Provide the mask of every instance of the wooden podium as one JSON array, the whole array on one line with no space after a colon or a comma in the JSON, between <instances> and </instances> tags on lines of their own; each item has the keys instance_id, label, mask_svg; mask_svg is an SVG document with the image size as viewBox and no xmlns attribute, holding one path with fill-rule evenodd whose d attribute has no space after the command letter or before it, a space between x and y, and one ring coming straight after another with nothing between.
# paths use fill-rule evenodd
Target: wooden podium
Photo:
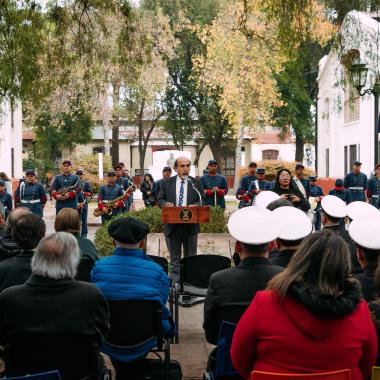
<instances>
[{"instance_id":1,"label":"wooden podium","mask_svg":"<svg viewBox=\"0 0 380 380\"><path fill-rule=\"evenodd\" d=\"M185 207L162 207L162 222L165 224L206 224L210 222L210 206L189 206Z\"/></svg>"}]
</instances>

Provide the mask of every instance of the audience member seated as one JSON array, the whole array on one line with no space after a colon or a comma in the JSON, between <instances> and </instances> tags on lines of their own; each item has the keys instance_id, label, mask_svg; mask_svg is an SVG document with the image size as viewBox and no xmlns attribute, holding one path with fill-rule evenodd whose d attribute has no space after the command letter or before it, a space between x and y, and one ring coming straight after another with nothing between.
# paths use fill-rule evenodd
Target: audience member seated
<instances>
[{"instance_id":1,"label":"audience member seated","mask_svg":"<svg viewBox=\"0 0 380 380\"><path fill-rule=\"evenodd\" d=\"M7 289L0 294L0 344L5 345L12 342L13 337L25 334L41 335L41 337L54 336L72 336L81 341L86 338L89 344L98 352L109 330L108 320L109 316L108 305L103 295L95 286L74 280L80 258L80 252L76 239L70 234L64 232L48 235L48 236L41 240L32 259L32 274L25 284ZM104 367L102 359L99 355L99 367Z\"/></svg>"},{"instance_id":2,"label":"audience member seated","mask_svg":"<svg viewBox=\"0 0 380 380\"><path fill-rule=\"evenodd\" d=\"M174 335L174 323L166 306L168 298L170 286L170 280L161 266L153 262L144 252L141 247L145 238L149 231L149 226L136 218L128 217L118 219L112 222L108 228L109 235L113 238L115 248L113 255L102 258L96 262L92 272L92 281L103 293L107 300L150 300L160 302L164 309L163 314L163 331L170 336ZM133 353L125 352L121 354L125 357L125 361L131 361L140 356L144 356L148 351L156 345L153 340L147 342L145 346L141 347L141 351L134 350ZM112 349L106 343L103 348L103 352L111 354Z\"/></svg>"},{"instance_id":3,"label":"audience member seated","mask_svg":"<svg viewBox=\"0 0 380 380\"><path fill-rule=\"evenodd\" d=\"M80 235L80 218L77 210L69 208L64 208L59 211L56 217L54 225L56 233L61 231L71 233L77 240L81 252L81 256L76 278L81 281L91 282L91 271L95 263L98 259L98 252L93 242L86 238Z\"/></svg>"},{"instance_id":4,"label":"audience member seated","mask_svg":"<svg viewBox=\"0 0 380 380\"><path fill-rule=\"evenodd\" d=\"M2 203L0 203L0 238L2 238L4 236L5 232L5 209Z\"/></svg>"},{"instance_id":5,"label":"audience member seated","mask_svg":"<svg viewBox=\"0 0 380 380\"><path fill-rule=\"evenodd\" d=\"M232 361L236 370L247 380L252 370L280 373L311 373L350 369L352 380L370 379L372 367L375 363L377 351L377 337L367 304L362 298L358 281L350 276L350 258L347 246L341 237L327 229L315 233L306 238L299 249L294 255L287 268L268 283L268 290L257 293L253 301L238 323L233 339L231 350Z\"/></svg>"},{"instance_id":6,"label":"audience member seated","mask_svg":"<svg viewBox=\"0 0 380 380\"><path fill-rule=\"evenodd\" d=\"M305 213L295 207L283 206L272 211L274 216L279 223L281 223L280 233L276 241L278 252L275 257L270 260L271 264L283 267L287 267L293 255L297 250L305 237L309 235L312 231L312 223Z\"/></svg>"},{"instance_id":7,"label":"audience member seated","mask_svg":"<svg viewBox=\"0 0 380 380\"><path fill-rule=\"evenodd\" d=\"M284 269L270 264L268 260L269 244L277 238L279 229L274 227L276 222L271 211L254 207L248 207L237 210L230 218L228 225L229 232L237 241L239 248L240 264L232 268L216 272L211 277L204 305L204 320L203 327L205 331L207 342L216 345L221 325L223 319L236 324L252 300L257 291L265 289L269 280ZM216 367L216 348L211 352L207 366L209 370L214 371ZM235 312L227 311L233 307L237 308Z\"/></svg>"},{"instance_id":8,"label":"audience member seated","mask_svg":"<svg viewBox=\"0 0 380 380\"><path fill-rule=\"evenodd\" d=\"M254 296L257 291L265 289L267 284L270 279L283 270L282 267L271 265L268 260L268 255L269 243L276 239L278 231L272 227L275 222L272 213L268 210L255 207L247 207L239 210L233 213L229 220L228 227L230 234L237 240L240 247L239 254L241 260L239 265L229 269L218 271L211 276L204 306L204 320L203 327L205 331L207 341L212 344L216 345L220 327L220 322L219 317L224 307L237 305L248 307ZM248 229L244 229L244 225L250 226ZM241 314L245 311L243 308ZM236 322L239 320L229 321Z\"/></svg>"},{"instance_id":9,"label":"audience member seated","mask_svg":"<svg viewBox=\"0 0 380 380\"><path fill-rule=\"evenodd\" d=\"M359 263L356 251L356 246L350 237L348 232L345 228L342 222L347 215L347 211L346 204L343 200L336 196L332 195L327 195L322 199L321 206L321 219L324 229L328 229L337 233L346 243L350 252L351 258L352 269L352 273L362 273L362 268Z\"/></svg>"},{"instance_id":10,"label":"audience member seated","mask_svg":"<svg viewBox=\"0 0 380 380\"><path fill-rule=\"evenodd\" d=\"M21 252L21 250L14 241L12 237L12 228L14 223L17 219L23 215L32 213L28 209L20 207L11 211L6 221L4 229L4 236L0 238L0 262L14 256Z\"/></svg>"},{"instance_id":11,"label":"audience member seated","mask_svg":"<svg viewBox=\"0 0 380 380\"><path fill-rule=\"evenodd\" d=\"M373 301L376 297L378 293L377 287L375 283L375 273L377 266L380 249L380 228L379 221L377 222L371 219L363 218L356 219L350 223L349 230L349 235L355 243L357 248L357 254L360 265L364 268L363 273L356 274L356 278L360 281L362 293L367 302Z\"/></svg>"},{"instance_id":12,"label":"audience member seated","mask_svg":"<svg viewBox=\"0 0 380 380\"><path fill-rule=\"evenodd\" d=\"M31 262L33 255L33 251L45 234L46 230L45 224L41 217L34 214L29 213L21 216L13 223L12 232L12 237L14 241L21 250L17 255L1 262L0 263L0 292L9 287L22 284L28 279L31 274Z\"/></svg>"}]
</instances>

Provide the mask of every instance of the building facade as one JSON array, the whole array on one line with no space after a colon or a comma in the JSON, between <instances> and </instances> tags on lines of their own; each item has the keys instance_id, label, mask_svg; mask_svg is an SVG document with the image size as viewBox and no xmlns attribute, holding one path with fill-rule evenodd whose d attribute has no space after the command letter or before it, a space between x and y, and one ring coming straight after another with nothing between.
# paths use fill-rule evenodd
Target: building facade
<instances>
[{"instance_id":1,"label":"building facade","mask_svg":"<svg viewBox=\"0 0 380 380\"><path fill-rule=\"evenodd\" d=\"M0 105L0 171L6 173L9 178L19 178L23 175L22 160L22 109L19 103L12 112L9 102L3 101Z\"/></svg>"},{"instance_id":2,"label":"building facade","mask_svg":"<svg viewBox=\"0 0 380 380\"><path fill-rule=\"evenodd\" d=\"M318 127L318 173L319 177L341 178L346 174L351 171L353 162L359 159L362 163L362 171L368 175L374 170L374 130L377 126L374 121L374 97L370 95L360 96L357 91L352 85L349 76L346 60L348 56L356 56L369 67L366 88L371 86L373 79L373 74L377 69L373 67L375 57L379 53L372 54L371 50L376 44L379 23L369 16L363 13L352 11L346 17L342 25L341 34L342 47L332 49L329 54L320 60L318 80L319 90L317 119Z\"/></svg>"}]
</instances>

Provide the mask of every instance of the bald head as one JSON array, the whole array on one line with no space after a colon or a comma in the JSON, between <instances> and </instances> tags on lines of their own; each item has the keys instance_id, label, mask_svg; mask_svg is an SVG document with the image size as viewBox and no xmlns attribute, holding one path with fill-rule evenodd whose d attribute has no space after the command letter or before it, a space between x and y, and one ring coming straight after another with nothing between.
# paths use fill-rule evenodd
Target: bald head
<instances>
[{"instance_id":1,"label":"bald head","mask_svg":"<svg viewBox=\"0 0 380 380\"><path fill-rule=\"evenodd\" d=\"M15 222L17 220L22 216L24 215L31 214L31 211L29 209L21 207L19 207L11 211L6 221L5 228L5 232L8 236L9 235L12 233L12 229L13 225Z\"/></svg>"}]
</instances>

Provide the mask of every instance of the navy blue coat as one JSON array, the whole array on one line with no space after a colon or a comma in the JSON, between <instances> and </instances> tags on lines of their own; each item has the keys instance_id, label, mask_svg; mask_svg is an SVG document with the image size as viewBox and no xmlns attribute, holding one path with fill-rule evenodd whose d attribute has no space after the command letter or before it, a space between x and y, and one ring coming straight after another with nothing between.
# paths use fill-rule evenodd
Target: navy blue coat
<instances>
[{"instance_id":1,"label":"navy blue coat","mask_svg":"<svg viewBox=\"0 0 380 380\"><path fill-rule=\"evenodd\" d=\"M309 196L312 197L323 197L323 191L321 187L317 185L312 186L311 184L310 186L310 192ZM317 204L317 206L316 210L319 210L321 207L321 202L320 200Z\"/></svg>"},{"instance_id":2,"label":"navy blue coat","mask_svg":"<svg viewBox=\"0 0 380 380\"><path fill-rule=\"evenodd\" d=\"M354 174L352 171L345 176L344 181L344 187L350 191L351 202L358 201L365 201L365 192L367 188L367 177L364 173L360 172L358 174ZM354 189L354 188L358 188L359 189Z\"/></svg>"},{"instance_id":3,"label":"navy blue coat","mask_svg":"<svg viewBox=\"0 0 380 380\"><path fill-rule=\"evenodd\" d=\"M78 203L77 198L77 194L80 190L80 179L77 175L71 174L67 175L61 174L56 176L54 180L52 185L53 197L56 199L57 191L63 188L75 186L78 188L70 192L70 198L64 201L56 200L56 204L56 209L59 210L63 208L72 208L77 209Z\"/></svg>"},{"instance_id":4,"label":"navy blue coat","mask_svg":"<svg viewBox=\"0 0 380 380\"><path fill-rule=\"evenodd\" d=\"M218 174L214 175L206 174L202 176L201 181L203 187L206 195L206 204L211 206L215 206L215 198L216 200L216 205L224 209L226 206L224 197L228 190L228 186L226 178L223 176ZM216 194L211 190L215 187L217 187L220 189Z\"/></svg>"},{"instance_id":5,"label":"navy blue coat","mask_svg":"<svg viewBox=\"0 0 380 380\"><path fill-rule=\"evenodd\" d=\"M372 177L368 182L368 184L367 195L370 200L370 203L377 208L380 208L379 197L380 199L380 180L376 177Z\"/></svg>"},{"instance_id":6,"label":"navy blue coat","mask_svg":"<svg viewBox=\"0 0 380 380\"><path fill-rule=\"evenodd\" d=\"M348 204L351 202L351 198L349 190L345 189L341 191L335 190L337 189L333 189L329 191L329 195L333 195L336 196L342 200L347 204Z\"/></svg>"},{"instance_id":7,"label":"navy blue coat","mask_svg":"<svg viewBox=\"0 0 380 380\"><path fill-rule=\"evenodd\" d=\"M33 213L37 215L43 216L43 209L46 203L47 199L46 193L44 188L42 184L38 183L33 184L25 182L21 182L15 192L15 203L21 205L21 207L27 208Z\"/></svg>"},{"instance_id":8,"label":"navy blue coat","mask_svg":"<svg viewBox=\"0 0 380 380\"><path fill-rule=\"evenodd\" d=\"M5 212L5 216L7 219L7 215L8 217L10 211L12 210L13 204L11 195L9 194L4 190L4 192L0 193L0 202L2 202L4 206Z\"/></svg>"}]
</instances>

